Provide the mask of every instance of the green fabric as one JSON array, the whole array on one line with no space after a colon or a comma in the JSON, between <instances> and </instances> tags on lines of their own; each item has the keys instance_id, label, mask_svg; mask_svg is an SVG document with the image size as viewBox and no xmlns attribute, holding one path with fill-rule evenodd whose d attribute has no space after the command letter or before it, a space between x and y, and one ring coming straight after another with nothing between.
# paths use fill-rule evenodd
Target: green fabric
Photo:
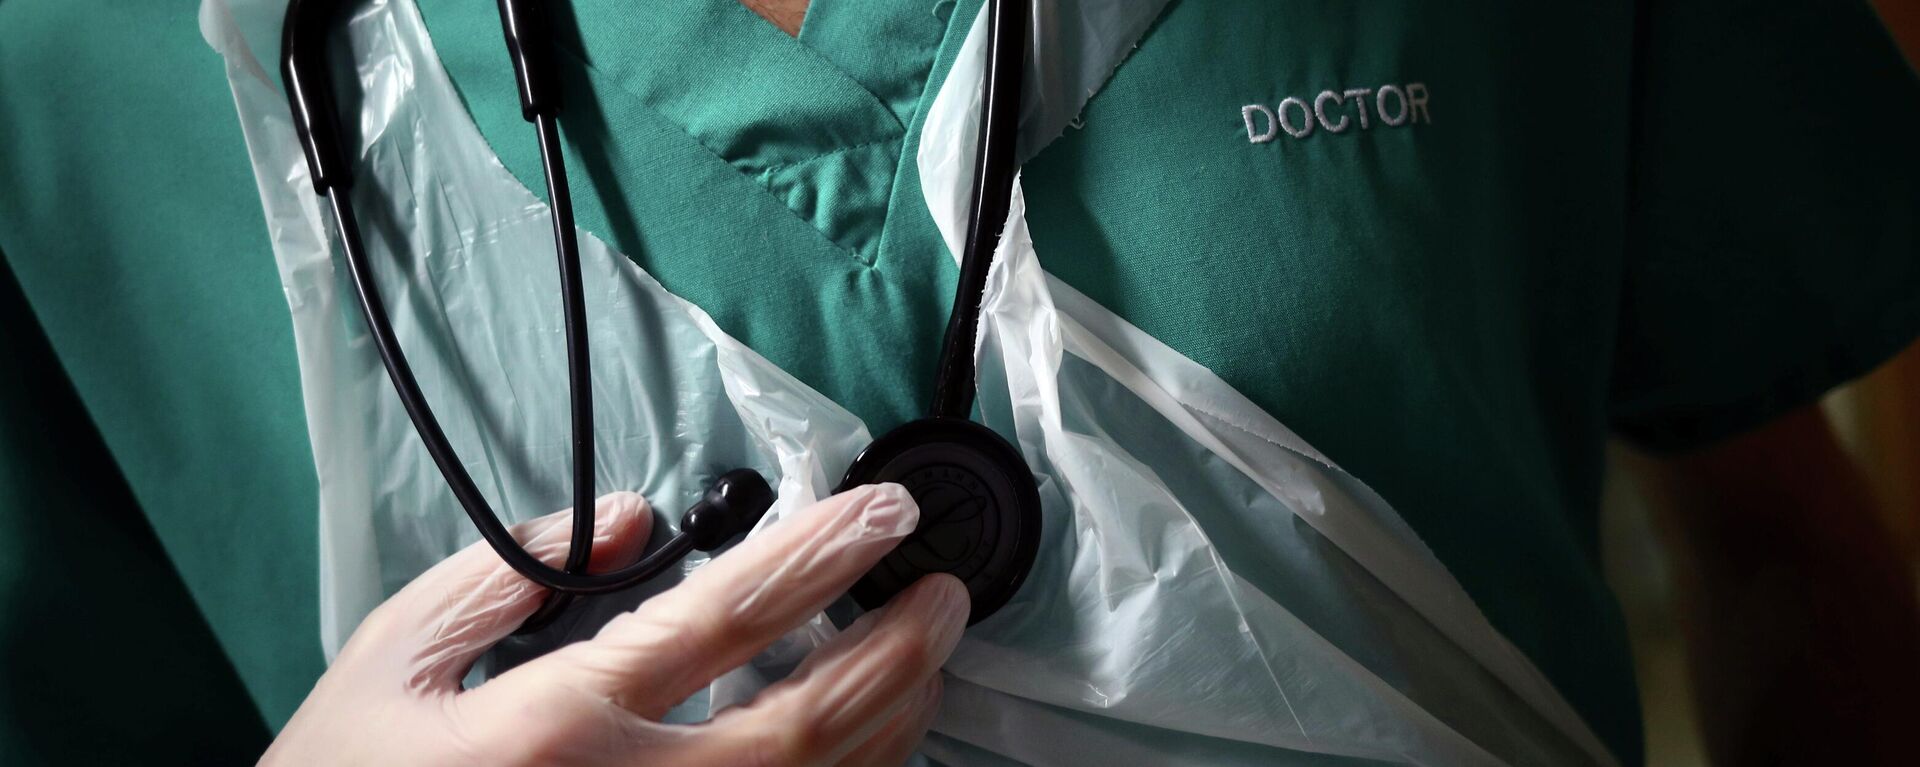
<instances>
[{"instance_id":1,"label":"green fabric","mask_svg":"<svg viewBox=\"0 0 1920 767\"><path fill-rule=\"evenodd\" d=\"M1630 8L1567 4L1275 3L1178 2L1065 137L1025 167L1036 249L1053 272L1222 376L1380 493L1402 513L1503 632L1535 661L1618 752L1637 755L1640 739L1629 655L1595 553L1602 444L1610 423L1676 447L1756 424L1891 355L1920 331L1920 250L1912 230L1920 205L1920 88L1864 4L1666 2L1638 21ZM1431 90L1431 123L1329 132L1252 144L1238 107L1341 89L1416 82Z\"/></svg>"},{"instance_id":2,"label":"green fabric","mask_svg":"<svg viewBox=\"0 0 1920 767\"><path fill-rule=\"evenodd\" d=\"M1645 12L1554 5L1176 0L1071 129L1025 167L1033 238L1047 268L1233 384L1394 503L1505 633L1539 665L1627 763L1639 761L1638 714L1620 619L1597 574L1595 516L1603 438L1615 427L1657 445L1688 445L1757 423L1862 369L1916 335L1920 145L1899 132L1920 122L1920 90L1862 4L1692 2ZM317 674L313 481L288 327L218 59L199 41L187 0L169 6L6 0L0 17L0 241L63 367L185 583L269 724L280 724ZM882 430L922 413L954 272L922 203L914 165L919 120L979 3L818 0L795 41L732 2L575 0L561 27L569 80L564 127L580 222L712 314L721 327ZM438 52L500 160L532 189L542 186L534 139L518 110L491 3L420 0ZM1241 107L1340 89L1423 84L1431 120L1250 142Z\"/></svg>"},{"instance_id":3,"label":"green fabric","mask_svg":"<svg viewBox=\"0 0 1920 767\"><path fill-rule=\"evenodd\" d=\"M10 363L0 370L0 609L0 765L89 764L195 765L244 763L259 754L269 733L160 546L83 409L61 375L31 375L60 368L8 268L0 259L0 356Z\"/></svg>"},{"instance_id":4,"label":"green fabric","mask_svg":"<svg viewBox=\"0 0 1920 767\"><path fill-rule=\"evenodd\" d=\"M903 84L870 96L861 84L909 77L914 100L947 30L947 20L916 4L865 2L859 11L814 9L797 42L737 4L684 0L654 0L644 13L620 4L579 2L556 25L569 72L563 122L578 223L633 258L672 290L707 310L723 329L864 418L876 433L924 412L936 354L955 272L920 199L909 131L898 115L911 111ZM425 0L419 3L440 57L498 156L531 190L543 189L537 145L512 96L512 71L496 45L498 19L459 0ZM886 57L842 53L873 50L876 28L906 30Z\"/></svg>"},{"instance_id":5,"label":"green fabric","mask_svg":"<svg viewBox=\"0 0 1920 767\"><path fill-rule=\"evenodd\" d=\"M1625 288L1613 390L1615 423L1629 434L1655 447L1684 447L1739 432L1766 417L1812 400L1836 382L1861 375L1912 341L1920 316L1920 117L1920 90L1864 4L1794 3L1780 3L1762 12L1717 2L1664 3L1649 24L1650 46L1674 54L1671 66L1653 66L1642 108L1660 119L1641 122L1635 162L1634 256Z\"/></svg>"},{"instance_id":6,"label":"green fabric","mask_svg":"<svg viewBox=\"0 0 1920 767\"><path fill-rule=\"evenodd\" d=\"M318 640L315 474L306 438L291 329L221 61L199 37L194 0L137 3L9 0L0 4L0 247L112 460L88 469L95 476L116 466L245 687L271 727L284 723L324 666ZM196 688L153 689L134 673L117 687L94 687L85 698L103 733L128 712L128 698L202 695ZM181 661L172 638L129 625L121 638L126 653L145 656L152 667ZM59 561L115 566L94 556L80 535L32 541ZM73 653L34 659L52 667L103 662L75 645ZM24 366L20 374L47 378L36 386L63 387L60 367ZM253 743L255 722L237 719L228 725L236 743ZM121 604L137 595L96 590L77 595ZM9 599L0 610L6 621L30 607ZM209 680L204 695L219 695L223 689ZM57 427L84 431L84 421Z\"/></svg>"}]
</instances>

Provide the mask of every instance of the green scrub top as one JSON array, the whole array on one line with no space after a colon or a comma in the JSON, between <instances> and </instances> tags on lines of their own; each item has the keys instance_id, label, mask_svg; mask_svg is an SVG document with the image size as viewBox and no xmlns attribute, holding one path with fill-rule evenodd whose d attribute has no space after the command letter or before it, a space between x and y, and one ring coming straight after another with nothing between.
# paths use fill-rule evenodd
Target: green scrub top
<instances>
[{"instance_id":1,"label":"green scrub top","mask_svg":"<svg viewBox=\"0 0 1920 767\"><path fill-rule=\"evenodd\" d=\"M1042 263L1061 278L1221 376L1393 503L1480 605L1629 765L1640 761L1639 717L1621 618L1599 575L1595 518L1604 438L1617 432L1659 449L1698 445L1760 423L1873 366L1920 334L1920 86L1864 3L1706 0L1598 7L1576 4L1174 0L1074 123L1024 166L1030 225ZM284 722L322 669L317 624L316 494L288 318L220 59L199 39L192 0L145 3L9 0L0 4L0 247L20 289L0 292L10 360L0 394L0 544L48 567L1 566L0 636L33 650L6 663L91 671L100 681L44 724L9 673L0 762L65 759L126 742L133 761L246 751ZM919 124L980 1L816 0L795 40L730 0L572 0L559 24L568 87L564 129L580 223L711 314L721 327L882 430L922 413L955 272L925 209L914 162ZM530 189L542 188L533 136L520 117L492 3L419 0L440 56L493 150ZM61 565L125 573L121 581L49 574Z\"/></svg>"}]
</instances>

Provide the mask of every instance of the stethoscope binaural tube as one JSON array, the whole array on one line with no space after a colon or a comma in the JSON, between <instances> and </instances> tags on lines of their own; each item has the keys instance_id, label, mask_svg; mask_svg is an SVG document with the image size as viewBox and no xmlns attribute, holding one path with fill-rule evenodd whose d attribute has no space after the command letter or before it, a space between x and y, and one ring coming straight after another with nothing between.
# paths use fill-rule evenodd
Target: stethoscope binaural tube
<instances>
[{"instance_id":1,"label":"stethoscope binaural tube","mask_svg":"<svg viewBox=\"0 0 1920 767\"><path fill-rule=\"evenodd\" d=\"M838 489L878 482L895 482L905 486L921 508L919 528L856 583L850 594L865 608L874 609L927 573L952 574L966 584L971 598L970 624L984 619L1006 604L1023 584L1037 554L1042 527L1037 481L1018 449L990 429L968 420L974 403L977 338L987 279L1010 209L1018 163L1016 153L1030 0L990 0L986 38L987 57L971 204L954 303L943 340L930 416L897 427L868 446L848 469Z\"/></svg>"},{"instance_id":2,"label":"stethoscope binaural tube","mask_svg":"<svg viewBox=\"0 0 1920 767\"><path fill-rule=\"evenodd\" d=\"M351 165L339 128L325 49L335 12L346 0L291 0L283 29L281 69L294 122L316 192L327 198L342 240L349 276L379 357L415 429L464 511L494 551L517 572L556 592L520 629L534 631L555 617L575 595L614 592L655 577L693 550L712 551L752 527L773 503L773 491L759 474L744 468L724 473L682 517L679 533L641 561L609 573L586 574L594 530L593 428L588 345L579 258L557 122L560 102L544 8L537 0L496 0L525 118L536 126L552 217L566 331L573 454L573 511L569 553L561 569L536 559L514 540L468 475L422 393L388 319L350 201ZM905 424L875 441L850 465L839 489L876 482L901 482L921 506L921 525L851 590L856 600L871 610L927 572L950 572L968 584L976 623L1005 603L1024 580L1037 551L1040 522L1037 483L1017 449L993 431L968 420L973 403L975 338L986 279L1011 203L1028 8L1025 0L990 0L987 73L971 211L954 307L944 336L930 417Z\"/></svg>"},{"instance_id":3,"label":"stethoscope binaural tube","mask_svg":"<svg viewBox=\"0 0 1920 767\"><path fill-rule=\"evenodd\" d=\"M349 275L376 350L412 423L460 505L486 541L506 563L531 580L557 592L520 627L524 633L548 624L576 595L617 591L653 578L696 548L711 550L750 528L771 505L774 495L763 478L746 468L725 473L683 517L680 533L639 562L609 573L587 574L594 528L593 429L588 339L577 243L557 124L560 94L551 64L543 9L526 0L499 0L498 7L521 98L523 117L536 126L547 184L560 273L567 348L573 455L573 507L569 552L562 569L550 567L525 550L500 521L466 471L422 393L393 330L369 262L349 196L353 175L339 127L325 48L341 0L291 0L284 25L281 64L290 107L316 192L326 197L341 235Z\"/></svg>"}]
</instances>

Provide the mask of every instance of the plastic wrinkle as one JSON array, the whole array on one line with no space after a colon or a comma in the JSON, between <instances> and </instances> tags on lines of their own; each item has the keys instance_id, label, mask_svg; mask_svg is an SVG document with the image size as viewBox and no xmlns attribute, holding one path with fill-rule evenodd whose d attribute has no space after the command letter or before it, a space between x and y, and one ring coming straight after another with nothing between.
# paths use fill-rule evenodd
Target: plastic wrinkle
<instances>
[{"instance_id":1,"label":"plastic wrinkle","mask_svg":"<svg viewBox=\"0 0 1920 767\"><path fill-rule=\"evenodd\" d=\"M1033 23L1022 104L1021 147L1019 154L1022 161L1030 159L1071 128L1076 128L1087 104L1112 76L1166 6L1168 0L1033 0Z\"/></svg>"},{"instance_id":2,"label":"plastic wrinkle","mask_svg":"<svg viewBox=\"0 0 1920 767\"><path fill-rule=\"evenodd\" d=\"M947 668L974 688L966 698L990 704L944 707L929 754L967 764L977 749L1024 761L1046 761L1006 726L1041 711L1024 700L1153 727L1147 730L1101 729L1134 753L1155 743L1183 743L1166 754L1173 763L1214 763L1179 732L1320 754L1421 763L1613 763L1613 758L1531 664L1495 632L1446 570L1383 501L1221 380L1041 271L1018 204L1003 236L980 330L981 408L988 425L1013 435L1042 481L1050 512L1072 519L1043 549L1041 563L1016 607L970 633ZM930 210L953 252L959 249L971 155L981 57L979 20L926 120L919 161ZM1242 577L1240 569L1272 569L1276 561L1297 580ZM1048 731L1090 734L1083 718ZM1247 533L1262 546L1213 534ZM1299 520L1305 527L1281 525L1274 511ZM1211 479L1211 487L1191 487L1193 475ZM1070 583L1064 594L1047 594L1045 587ZM1322 594L1293 586L1318 581Z\"/></svg>"},{"instance_id":3,"label":"plastic wrinkle","mask_svg":"<svg viewBox=\"0 0 1920 767\"><path fill-rule=\"evenodd\" d=\"M1018 189L977 329L979 418L1019 447L1039 481L1044 521L1038 559L1023 588L998 614L966 631L945 668L940 708L922 751L947 765L1565 764L1612 765L1616 761L1534 666L1489 624L1462 588L1385 501L1210 372L1043 271ZM442 68L417 11L409 0L368 0L347 23L361 107L355 202L397 330L450 437L505 518L524 521L566 504L568 436L556 282L549 260L546 208L494 158ZM322 639L330 658L364 619L373 632L392 622L370 611L422 572L477 539L417 441L360 326L279 92L257 57L276 41L282 0L202 0L202 33L224 59L292 320L319 489ZM597 487L639 492L660 508L685 508L717 469L748 466L775 481L779 499L743 547L826 495L871 436L861 421L721 331L709 317L587 232L580 232L597 415ZM1159 14L1165 0L1037 0L1021 138L1029 156L1072 123ZM926 204L951 252L958 253L967 213L983 64L983 14L926 113L916 159ZM823 613L671 711L667 721L701 721L791 674L855 670L835 695L857 699L881 657L845 657ZM701 556L634 592L588 601L543 633L498 644L470 682L606 628L632 643L671 642L631 609L704 565ZM845 518L816 529L766 574L776 584L833 564L849 547L890 546L915 526L899 498L822 504ZM458 647L517 617L505 605L527 585L490 578L427 597L462 606L471 622L427 627L435 646L408 673L443 680ZM728 605L737 619L793 595L755 584ZM558 556L561 532L535 542L541 556ZM655 724L632 724L634 739L666 737ZM877 611L851 630L880 632L886 615Z\"/></svg>"},{"instance_id":4,"label":"plastic wrinkle","mask_svg":"<svg viewBox=\"0 0 1920 767\"><path fill-rule=\"evenodd\" d=\"M566 479L533 468L563 465L568 443L555 282L548 260L523 257L549 250L546 207L493 158L440 67L415 8L408 2L373 0L347 21L363 104L362 173L355 200L398 331L413 357L421 383L483 489L508 521L529 519L564 504ZM323 645L331 658L366 614L411 578L476 538L431 466L380 372L340 276L319 200L312 195L283 101L247 41L276 41L282 4L271 0L205 0L201 14L204 35L224 55L294 323L309 427L320 484ZM641 491L661 507L682 508L695 499L716 467L748 466L776 479L780 500L762 526L827 494L834 477L870 439L860 421L720 331L703 311L666 291L625 257L583 231L581 235L597 402L597 486ZM500 668L595 631L607 620L680 579L674 574L619 598L599 599L539 637L505 643L492 660ZM812 640L832 635L824 618L810 627ZM696 555L683 565L683 573L705 561Z\"/></svg>"}]
</instances>

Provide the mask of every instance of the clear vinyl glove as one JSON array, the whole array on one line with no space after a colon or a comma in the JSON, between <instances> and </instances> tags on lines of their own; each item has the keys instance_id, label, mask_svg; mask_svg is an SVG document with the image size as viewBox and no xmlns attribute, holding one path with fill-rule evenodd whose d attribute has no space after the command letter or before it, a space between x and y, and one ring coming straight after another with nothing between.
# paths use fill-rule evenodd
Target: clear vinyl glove
<instances>
[{"instance_id":1,"label":"clear vinyl glove","mask_svg":"<svg viewBox=\"0 0 1920 767\"><path fill-rule=\"evenodd\" d=\"M661 715L825 607L915 528L919 509L899 485L874 485L841 493L782 520L696 570L684 582L608 623L597 636L519 666L470 691L460 684L473 661L532 614L546 592L512 571L483 543L464 549L420 576L368 616L262 759L262 764L523 765L896 765L908 758L934 716L940 693L939 669L960 637L970 609L965 587L948 575L926 577L810 655L791 677L698 725L661 724ZM646 500L630 492L599 498L592 568L611 570L639 557L653 520ZM515 527L515 535L535 556L555 565L564 557L569 526L565 511Z\"/></svg>"}]
</instances>

